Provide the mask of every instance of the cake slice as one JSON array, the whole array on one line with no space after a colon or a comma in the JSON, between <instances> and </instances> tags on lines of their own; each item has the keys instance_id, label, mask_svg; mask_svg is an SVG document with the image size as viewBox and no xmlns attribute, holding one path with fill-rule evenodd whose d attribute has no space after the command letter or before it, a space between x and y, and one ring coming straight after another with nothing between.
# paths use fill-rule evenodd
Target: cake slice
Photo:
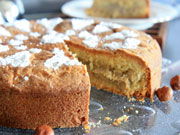
<instances>
[{"instance_id":1,"label":"cake slice","mask_svg":"<svg viewBox=\"0 0 180 135\"><path fill-rule=\"evenodd\" d=\"M53 128L62 127L60 128L69 127L75 127L88 124L88 120L90 89L90 83L88 74L85 65L81 64L68 50L67 46L64 42L64 39L68 39L68 36L58 33L53 30L56 24L63 20L59 18L49 20L45 19L34 21L23 20L17 21L12 25L0 26L0 86L1 84L0 93L0 126L28 129L34 129L38 126L45 124L52 126Z\"/></svg>"},{"instance_id":2,"label":"cake slice","mask_svg":"<svg viewBox=\"0 0 180 135\"><path fill-rule=\"evenodd\" d=\"M94 2L91 8L87 9L86 10L87 15L95 17L110 18L145 18L149 17L150 13L150 0L115 0L105 0L107 1L101 0L94 0Z\"/></svg>"},{"instance_id":3,"label":"cake slice","mask_svg":"<svg viewBox=\"0 0 180 135\"><path fill-rule=\"evenodd\" d=\"M147 97L153 100L153 96L156 89L159 88L161 80L161 51L157 42L148 35L142 32L136 31L121 25L112 23L102 22L98 22L89 20L89 24L86 20L73 19L69 21L72 27L68 27L67 31L73 31L77 34L70 35L70 40L65 40L71 52L75 53L80 61L87 66L88 71L90 78L91 84L97 88L102 89L118 94L130 97L136 96L138 100L145 99L143 98ZM56 32L57 31L62 28L60 24L55 27ZM78 24L86 24L84 26Z\"/></svg>"}]
</instances>

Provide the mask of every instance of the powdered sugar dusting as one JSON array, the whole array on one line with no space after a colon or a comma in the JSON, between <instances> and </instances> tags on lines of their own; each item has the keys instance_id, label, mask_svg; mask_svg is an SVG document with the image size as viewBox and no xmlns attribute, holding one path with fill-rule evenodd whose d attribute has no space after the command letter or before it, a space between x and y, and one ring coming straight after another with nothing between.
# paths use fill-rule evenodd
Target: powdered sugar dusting
<instances>
[{"instance_id":1,"label":"powdered sugar dusting","mask_svg":"<svg viewBox=\"0 0 180 135\"><path fill-rule=\"evenodd\" d=\"M126 49L136 49L140 43L140 40L133 38L127 38L127 40L126 38L124 42L117 42L107 43L102 46L102 48L108 48L112 50L115 50L119 48Z\"/></svg>"},{"instance_id":2,"label":"powdered sugar dusting","mask_svg":"<svg viewBox=\"0 0 180 135\"><path fill-rule=\"evenodd\" d=\"M28 47L24 45L20 45L18 46L14 46L15 49L20 50L26 50L27 48Z\"/></svg>"},{"instance_id":3,"label":"powdered sugar dusting","mask_svg":"<svg viewBox=\"0 0 180 135\"><path fill-rule=\"evenodd\" d=\"M84 44L89 47L92 48L94 48L98 46L98 42L95 41L91 39L86 39L88 40L83 40L83 44Z\"/></svg>"},{"instance_id":4,"label":"powdered sugar dusting","mask_svg":"<svg viewBox=\"0 0 180 135\"><path fill-rule=\"evenodd\" d=\"M49 19L45 18L38 20L37 19L37 23L42 25L43 26L47 29L49 30L53 30L55 26L63 21L62 18L58 17L58 18Z\"/></svg>"},{"instance_id":5,"label":"powdered sugar dusting","mask_svg":"<svg viewBox=\"0 0 180 135\"><path fill-rule=\"evenodd\" d=\"M0 43L2 43L2 40L0 38Z\"/></svg>"},{"instance_id":6,"label":"powdered sugar dusting","mask_svg":"<svg viewBox=\"0 0 180 135\"><path fill-rule=\"evenodd\" d=\"M8 51L9 49L9 47L4 45L0 45L0 52Z\"/></svg>"},{"instance_id":7,"label":"powdered sugar dusting","mask_svg":"<svg viewBox=\"0 0 180 135\"><path fill-rule=\"evenodd\" d=\"M107 43L102 46L102 48L108 48L112 50L115 50L122 47L122 42L110 42L112 43Z\"/></svg>"},{"instance_id":8,"label":"powdered sugar dusting","mask_svg":"<svg viewBox=\"0 0 180 135\"><path fill-rule=\"evenodd\" d=\"M123 48L130 49L136 49L139 44L140 44L140 40L133 38L128 38L124 41Z\"/></svg>"},{"instance_id":9,"label":"powdered sugar dusting","mask_svg":"<svg viewBox=\"0 0 180 135\"><path fill-rule=\"evenodd\" d=\"M4 58L0 57L0 65L5 66L6 64L6 60Z\"/></svg>"},{"instance_id":10,"label":"powdered sugar dusting","mask_svg":"<svg viewBox=\"0 0 180 135\"><path fill-rule=\"evenodd\" d=\"M91 48L94 48L98 46L98 41L99 41L97 36L96 35L92 35L92 34L86 31L83 31L79 33L78 37L85 39L81 42L84 42L82 43Z\"/></svg>"},{"instance_id":11,"label":"powdered sugar dusting","mask_svg":"<svg viewBox=\"0 0 180 135\"><path fill-rule=\"evenodd\" d=\"M29 21L25 19L21 19L23 20L16 20L13 25L14 27L22 31L26 32L30 32L31 30L30 26L31 28L31 26Z\"/></svg>"},{"instance_id":12,"label":"powdered sugar dusting","mask_svg":"<svg viewBox=\"0 0 180 135\"><path fill-rule=\"evenodd\" d=\"M15 35L15 39L20 40L28 40L28 37L22 34L17 34L19 35Z\"/></svg>"},{"instance_id":13,"label":"powdered sugar dusting","mask_svg":"<svg viewBox=\"0 0 180 135\"><path fill-rule=\"evenodd\" d=\"M29 35L36 38L40 36L40 33L36 32L31 32Z\"/></svg>"},{"instance_id":14,"label":"powdered sugar dusting","mask_svg":"<svg viewBox=\"0 0 180 135\"><path fill-rule=\"evenodd\" d=\"M31 52L34 53L39 53L43 50L36 48L32 48L28 50Z\"/></svg>"},{"instance_id":15,"label":"powdered sugar dusting","mask_svg":"<svg viewBox=\"0 0 180 135\"><path fill-rule=\"evenodd\" d=\"M110 35L105 36L104 40L110 40L119 39L124 40L125 38L125 37L121 32L117 32L115 33L114 33Z\"/></svg>"},{"instance_id":16,"label":"powdered sugar dusting","mask_svg":"<svg viewBox=\"0 0 180 135\"><path fill-rule=\"evenodd\" d=\"M0 36L11 36L11 33L1 26L0 27Z\"/></svg>"},{"instance_id":17,"label":"powdered sugar dusting","mask_svg":"<svg viewBox=\"0 0 180 135\"><path fill-rule=\"evenodd\" d=\"M28 52L30 51L24 51L20 52L17 52L16 54L9 56L8 56L2 60L1 58L0 61L1 65L10 65L14 67L25 67L29 65L30 64L30 60L29 60L31 56L32 55Z\"/></svg>"},{"instance_id":18,"label":"powdered sugar dusting","mask_svg":"<svg viewBox=\"0 0 180 135\"><path fill-rule=\"evenodd\" d=\"M68 30L64 33L66 34L64 35L71 36L76 34L74 30Z\"/></svg>"},{"instance_id":19,"label":"powdered sugar dusting","mask_svg":"<svg viewBox=\"0 0 180 135\"><path fill-rule=\"evenodd\" d=\"M69 40L69 37L61 33L57 33L56 31L48 31L50 32L46 34L42 37L41 42L44 43L64 43L64 40Z\"/></svg>"},{"instance_id":20,"label":"powdered sugar dusting","mask_svg":"<svg viewBox=\"0 0 180 135\"><path fill-rule=\"evenodd\" d=\"M57 49L59 48L54 48L53 53L55 54L54 56L50 58L45 61L44 66L48 68L54 68L52 69L57 70L60 66L65 65L70 66L77 65L81 65L80 61L79 63L77 59L71 59L68 57L64 55L64 51Z\"/></svg>"},{"instance_id":21,"label":"powdered sugar dusting","mask_svg":"<svg viewBox=\"0 0 180 135\"><path fill-rule=\"evenodd\" d=\"M95 26L92 32L95 34L99 34L105 32L111 31L111 29L109 27L102 25L99 24Z\"/></svg>"},{"instance_id":22,"label":"powdered sugar dusting","mask_svg":"<svg viewBox=\"0 0 180 135\"><path fill-rule=\"evenodd\" d=\"M137 37L139 36L139 34L131 30L130 30L125 29L121 31L124 36L127 37L134 37L132 38Z\"/></svg>"},{"instance_id":23,"label":"powdered sugar dusting","mask_svg":"<svg viewBox=\"0 0 180 135\"><path fill-rule=\"evenodd\" d=\"M71 20L72 24L72 28L75 30L81 30L86 27L89 26L94 23L94 20L90 20L80 19L73 19Z\"/></svg>"},{"instance_id":24,"label":"powdered sugar dusting","mask_svg":"<svg viewBox=\"0 0 180 135\"><path fill-rule=\"evenodd\" d=\"M79 38L88 39L98 37L94 35L93 35L87 31L81 31L78 35Z\"/></svg>"},{"instance_id":25,"label":"powdered sugar dusting","mask_svg":"<svg viewBox=\"0 0 180 135\"><path fill-rule=\"evenodd\" d=\"M122 27L122 25L116 23L106 22L101 22L100 25L106 26L112 29L117 29Z\"/></svg>"},{"instance_id":26,"label":"powdered sugar dusting","mask_svg":"<svg viewBox=\"0 0 180 135\"><path fill-rule=\"evenodd\" d=\"M23 43L24 42L20 40L16 40L12 39L10 41L9 39L9 44L12 45L16 46L17 45L22 45Z\"/></svg>"}]
</instances>

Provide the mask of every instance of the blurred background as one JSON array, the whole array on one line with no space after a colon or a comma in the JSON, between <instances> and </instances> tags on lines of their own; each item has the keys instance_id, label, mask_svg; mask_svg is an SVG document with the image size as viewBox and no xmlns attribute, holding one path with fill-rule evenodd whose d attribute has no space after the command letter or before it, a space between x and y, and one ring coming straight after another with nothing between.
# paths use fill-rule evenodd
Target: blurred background
<instances>
[{"instance_id":1,"label":"blurred background","mask_svg":"<svg viewBox=\"0 0 180 135\"><path fill-rule=\"evenodd\" d=\"M23 3L25 8L26 14L38 13L53 12L58 12L60 11L60 7L66 2L71 1L69 0L22 0ZM165 4L169 4L175 6L173 7L178 7L178 4L180 4L180 0L154 0L152 1L157 1L162 3Z\"/></svg>"},{"instance_id":2,"label":"blurred background","mask_svg":"<svg viewBox=\"0 0 180 135\"><path fill-rule=\"evenodd\" d=\"M31 14L44 13L58 13L62 10L60 10L62 5L66 2L71 1L69 0L0 0L0 2L4 2L11 1L17 4L17 5L21 5L18 7L21 8L21 11L24 6L24 11L25 15ZM180 0L151 0L153 1L162 2L160 3L171 5L176 8L180 11ZM5 5L1 4L0 4L0 9ZM22 6L21 4L22 2Z\"/></svg>"}]
</instances>

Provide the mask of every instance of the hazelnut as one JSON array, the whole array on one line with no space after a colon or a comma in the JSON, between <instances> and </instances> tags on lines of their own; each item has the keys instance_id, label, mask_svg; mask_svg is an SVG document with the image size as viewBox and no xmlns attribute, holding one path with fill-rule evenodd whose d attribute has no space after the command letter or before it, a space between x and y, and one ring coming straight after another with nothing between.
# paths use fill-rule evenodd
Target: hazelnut
<instances>
[{"instance_id":1,"label":"hazelnut","mask_svg":"<svg viewBox=\"0 0 180 135\"><path fill-rule=\"evenodd\" d=\"M156 93L160 101L167 101L171 99L173 95L173 93L172 89L166 86L163 87L158 89L157 89Z\"/></svg>"},{"instance_id":2,"label":"hazelnut","mask_svg":"<svg viewBox=\"0 0 180 135\"><path fill-rule=\"evenodd\" d=\"M42 126L37 127L33 135L54 135L54 131L53 130L50 126L46 125L42 125Z\"/></svg>"},{"instance_id":3,"label":"hazelnut","mask_svg":"<svg viewBox=\"0 0 180 135\"><path fill-rule=\"evenodd\" d=\"M173 90L180 90L180 75L177 75L175 76L171 79L170 84Z\"/></svg>"}]
</instances>

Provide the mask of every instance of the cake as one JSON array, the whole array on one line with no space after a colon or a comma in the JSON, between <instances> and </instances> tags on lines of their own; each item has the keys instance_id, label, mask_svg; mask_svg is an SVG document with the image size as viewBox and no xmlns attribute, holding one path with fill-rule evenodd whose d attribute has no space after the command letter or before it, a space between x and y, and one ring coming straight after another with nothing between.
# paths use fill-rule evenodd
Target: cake
<instances>
[{"instance_id":1,"label":"cake","mask_svg":"<svg viewBox=\"0 0 180 135\"><path fill-rule=\"evenodd\" d=\"M86 9L86 12L88 16L98 17L107 18L145 18L149 17L150 13L150 0L115 0L94 0L93 4L91 8Z\"/></svg>"},{"instance_id":2,"label":"cake","mask_svg":"<svg viewBox=\"0 0 180 135\"><path fill-rule=\"evenodd\" d=\"M129 97L135 96L138 100L143 100L146 96L152 101L156 89L160 87L161 77L161 51L159 46L157 42L150 36L142 32L133 30L119 24L103 22L99 22L90 20L71 19L68 23L66 19L67 28L66 33L71 31L70 40L65 40L71 52L76 54L77 58L84 64L87 66L88 71L90 78L91 85L96 87L98 89L103 89L111 92ZM56 25L55 30L60 33L64 23Z\"/></svg>"},{"instance_id":3,"label":"cake","mask_svg":"<svg viewBox=\"0 0 180 135\"><path fill-rule=\"evenodd\" d=\"M111 92L129 97L136 96L138 101L146 97L152 100L156 89L159 88L161 79L161 51L159 46L155 40L150 36L142 32L136 31L116 23L99 22L94 20L76 19L64 20L60 18L42 19L34 21L21 20L16 21L12 24L8 24L0 25L0 111L0 126L4 126L17 128L32 129L44 124L54 127L75 127L88 124L88 109L90 93L90 84L100 90L101 89Z\"/></svg>"},{"instance_id":4,"label":"cake","mask_svg":"<svg viewBox=\"0 0 180 135\"><path fill-rule=\"evenodd\" d=\"M68 51L67 45L64 43L64 39L68 39L68 36L58 33L53 30L54 26L62 21L61 17L49 20L45 19L34 21L20 20L11 25L1 25L0 28L0 83L1 86L0 91L0 126L28 129L34 129L38 126L45 124L49 125L54 128L57 127L75 127L88 124L88 109L90 93L90 86L89 77L85 66L74 57L72 53Z\"/></svg>"}]
</instances>

